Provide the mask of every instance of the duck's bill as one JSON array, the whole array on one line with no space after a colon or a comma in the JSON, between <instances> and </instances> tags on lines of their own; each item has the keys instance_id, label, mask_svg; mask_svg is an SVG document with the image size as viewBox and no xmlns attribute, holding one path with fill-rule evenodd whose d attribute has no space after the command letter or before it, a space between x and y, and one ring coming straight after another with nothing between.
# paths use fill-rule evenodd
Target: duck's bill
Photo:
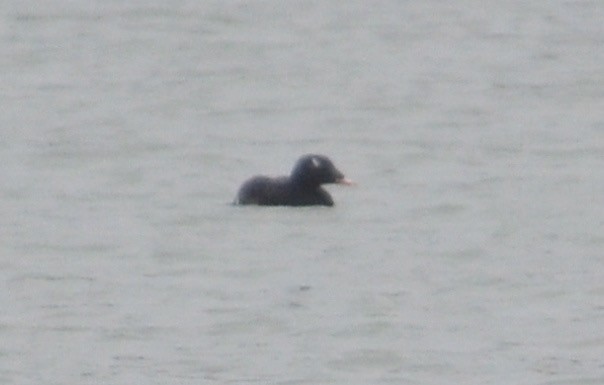
<instances>
[{"instance_id":1,"label":"duck's bill","mask_svg":"<svg viewBox=\"0 0 604 385\"><path fill-rule=\"evenodd\" d=\"M348 186L357 184L355 182L349 179L344 177L336 180L336 184L348 185Z\"/></svg>"}]
</instances>

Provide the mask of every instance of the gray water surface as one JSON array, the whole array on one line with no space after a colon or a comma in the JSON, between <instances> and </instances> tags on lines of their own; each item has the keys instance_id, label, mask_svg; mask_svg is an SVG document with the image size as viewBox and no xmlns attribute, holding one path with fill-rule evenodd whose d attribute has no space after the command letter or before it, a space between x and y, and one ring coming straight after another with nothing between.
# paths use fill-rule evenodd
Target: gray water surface
<instances>
[{"instance_id":1,"label":"gray water surface","mask_svg":"<svg viewBox=\"0 0 604 385\"><path fill-rule=\"evenodd\" d=\"M0 384L536 384L592 385L604 383L604 70L604 4L597 1L344 1L171 1L50 1L5 1L0 11L0 134L0 280ZM358 186L352 188L328 187L336 202L335 208L256 208L230 205L241 182L254 174L287 175L298 156L310 152L326 153Z\"/></svg>"}]
</instances>

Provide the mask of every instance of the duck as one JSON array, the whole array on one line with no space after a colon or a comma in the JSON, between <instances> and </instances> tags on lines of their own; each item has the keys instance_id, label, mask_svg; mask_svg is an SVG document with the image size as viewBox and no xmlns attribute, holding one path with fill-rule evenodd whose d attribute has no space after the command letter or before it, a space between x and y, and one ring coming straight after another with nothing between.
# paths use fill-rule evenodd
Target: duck
<instances>
[{"instance_id":1,"label":"duck","mask_svg":"<svg viewBox=\"0 0 604 385\"><path fill-rule=\"evenodd\" d=\"M325 184L354 185L353 181L345 177L343 173L336 168L334 164L327 156L318 154L308 154L300 157L294 166L289 176L270 177L263 175L258 175L246 180L241 186L233 203L240 205L279 206L334 206L334 201L329 192L321 186Z\"/></svg>"}]
</instances>

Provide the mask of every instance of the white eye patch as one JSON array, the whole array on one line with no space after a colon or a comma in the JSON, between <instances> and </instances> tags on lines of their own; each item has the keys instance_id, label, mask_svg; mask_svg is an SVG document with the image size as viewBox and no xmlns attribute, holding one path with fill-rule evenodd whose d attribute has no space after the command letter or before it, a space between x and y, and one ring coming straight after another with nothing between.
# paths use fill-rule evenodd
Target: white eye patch
<instances>
[{"instance_id":1,"label":"white eye patch","mask_svg":"<svg viewBox=\"0 0 604 385\"><path fill-rule=\"evenodd\" d=\"M311 160L313 167L318 168L321 166L321 161L318 159L314 157L312 157Z\"/></svg>"}]
</instances>

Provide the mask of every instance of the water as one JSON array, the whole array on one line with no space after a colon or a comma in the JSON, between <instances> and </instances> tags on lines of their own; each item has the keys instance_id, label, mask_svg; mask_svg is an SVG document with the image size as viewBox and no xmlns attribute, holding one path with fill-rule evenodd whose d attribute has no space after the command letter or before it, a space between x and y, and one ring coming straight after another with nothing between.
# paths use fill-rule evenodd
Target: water
<instances>
[{"instance_id":1,"label":"water","mask_svg":"<svg viewBox=\"0 0 604 385\"><path fill-rule=\"evenodd\" d=\"M58 0L41 3L9 0L2 7L0 78L2 186L0 190L0 275L3 284L0 319L0 384L189 384L212 383L305 384L604 384L604 211L601 200L604 189L604 5L594 1L442 2L438 1L322 2L81 2ZM336 202L335 208L258 208L230 206L239 184L252 174L287 174L299 155L309 152L327 153L347 176L360 182L356 188L329 187Z\"/></svg>"}]
</instances>

